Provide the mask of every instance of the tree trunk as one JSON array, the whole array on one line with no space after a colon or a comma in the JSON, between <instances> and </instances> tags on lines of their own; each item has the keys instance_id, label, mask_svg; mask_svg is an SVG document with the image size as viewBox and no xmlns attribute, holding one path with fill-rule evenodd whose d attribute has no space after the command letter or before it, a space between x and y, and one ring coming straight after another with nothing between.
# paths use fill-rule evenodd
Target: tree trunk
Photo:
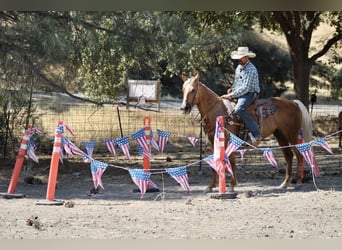
<instances>
[{"instance_id":1,"label":"tree trunk","mask_svg":"<svg viewBox=\"0 0 342 250\"><path fill-rule=\"evenodd\" d=\"M291 53L292 60L293 64L293 73L294 89L296 96L296 98L300 100L308 109L309 105L309 85L310 73L312 66L306 56L298 56L297 52L296 54L297 56L293 55L293 53Z\"/></svg>"}]
</instances>

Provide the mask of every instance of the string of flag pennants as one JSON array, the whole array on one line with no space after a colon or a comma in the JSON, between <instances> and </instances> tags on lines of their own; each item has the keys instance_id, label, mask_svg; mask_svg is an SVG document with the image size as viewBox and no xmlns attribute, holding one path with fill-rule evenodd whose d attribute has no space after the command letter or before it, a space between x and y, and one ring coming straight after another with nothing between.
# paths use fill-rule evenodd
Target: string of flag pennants
<instances>
[{"instance_id":1,"label":"string of flag pennants","mask_svg":"<svg viewBox=\"0 0 342 250\"><path fill-rule=\"evenodd\" d=\"M200 162L198 161L192 163L184 166L162 169L155 171L151 168L151 172L146 172L142 169L132 169L105 163L91 158L97 142L90 141L80 143L86 148L86 153L75 145L71 140L62 135L62 146L61 150L65 152L68 157L75 155L83 156L84 162L89 162L94 186L96 188L100 187L104 189L101 179L103 174L108 166L124 169L128 171L134 183L139 187L142 199L148 186L156 188L158 187L150 178L152 174L156 174L167 173L181 185L187 192L191 191L188 180L187 168ZM230 132L229 140L225 151L224 164L229 174L234 178L231 164L228 157L234 152L239 152L242 160L246 151L257 150L261 150L264 158L274 167L279 168L273 152L274 151L285 147L276 147L258 148L254 147L250 149L238 149L245 144L252 146ZM334 135L342 132L341 130L322 138L322 137L309 142L286 146L287 147L296 147L303 156L306 162L312 170L313 178L319 176L320 174L314 151L312 146L319 145L332 155L333 153L331 148L328 144L326 139ZM117 156L116 147L120 148L128 161L131 158L130 153L129 136L125 136L121 138L106 139L102 141L106 145L108 150L114 157ZM130 135L138 144L138 155L153 159L146 140L144 129L142 128ZM151 145L158 153L163 153L171 133L157 129L158 142L154 137L151 129ZM33 128L27 150L27 156L38 163L38 159L34 154L35 146L34 137L35 133L43 134L40 129ZM217 172L218 170L213 157L218 149L214 147L214 154L206 157L201 160L205 162ZM195 148L198 138L194 136L188 136L189 141ZM64 124L65 127L74 137L75 133L68 125ZM63 134L64 130L63 126L58 126L56 132ZM60 153L60 160L63 164L63 152Z\"/></svg>"}]
</instances>

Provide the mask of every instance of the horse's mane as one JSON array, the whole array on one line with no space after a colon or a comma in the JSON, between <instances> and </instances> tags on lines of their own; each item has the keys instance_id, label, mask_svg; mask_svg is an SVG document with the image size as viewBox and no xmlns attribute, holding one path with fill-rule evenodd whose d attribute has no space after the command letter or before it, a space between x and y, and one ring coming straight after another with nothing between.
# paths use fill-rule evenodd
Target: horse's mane
<instances>
[{"instance_id":1,"label":"horse's mane","mask_svg":"<svg viewBox=\"0 0 342 250\"><path fill-rule=\"evenodd\" d=\"M219 99L221 99L216 93L204 84L201 82L199 82L200 85L206 89L206 90Z\"/></svg>"}]
</instances>

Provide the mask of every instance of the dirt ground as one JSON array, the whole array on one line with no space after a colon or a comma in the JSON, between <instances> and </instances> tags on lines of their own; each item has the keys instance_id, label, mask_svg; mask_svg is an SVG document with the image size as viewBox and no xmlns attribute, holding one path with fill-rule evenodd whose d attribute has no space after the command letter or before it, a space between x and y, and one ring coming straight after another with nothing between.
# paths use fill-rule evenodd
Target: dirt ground
<instances>
[{"instance_id":1,"label":"dirt ground","mask_svg":"<svg viewBox=\"0 0 342 250\"><path fill-rule=\"evenodd\" d=\"M237 173L238 185L235 190L238 194L235 199L213 199L211 194L218 194L217 188L210 194L202 193L210 181L211 169L203 160L200 169L198 149L176 145L167 145L164 154L155 157L151 164L152 169L170 167L187 166L191 193L187 193L167 174L152 174L151 179L159 186L159 192L147 192L142 200L127 170L115 167L143 168L141 158L132 159L129 163L121 157L114 158L107 155L98 155L96 159L110 164L102 178L104 188L98 195L90 195L92 182L89 164L81 161L77 156L64 161L64 165L59 165L57 186L54 200L61 201L61 205L44 205L38 204L46 199L50 160L49 156L40 158L40 164L22 172L15 193L26 195L21 198L8 199L4 197L0 199L1 208L0 219L0 239L7 239L321 239L342 238L342 151L337 145L337 139L328 142L335 154L331 155L323 149L315 146L316 157L322 174L313 180L310 170L306 164L306 183L297 188L293 183L286 191L277 188L284 177L283 157L276 152L276 158L280 166L278 170L273 167L257 152L246 153L243 161L237 156ZM0 192L6 193L12 173L13 162L0 165ZM25 175L32 175L43 183L28 184L24 181ZM211 153L204 150L203 158ZM227 175L227 185L231 178Z\"/></svg>"}]
</instances>

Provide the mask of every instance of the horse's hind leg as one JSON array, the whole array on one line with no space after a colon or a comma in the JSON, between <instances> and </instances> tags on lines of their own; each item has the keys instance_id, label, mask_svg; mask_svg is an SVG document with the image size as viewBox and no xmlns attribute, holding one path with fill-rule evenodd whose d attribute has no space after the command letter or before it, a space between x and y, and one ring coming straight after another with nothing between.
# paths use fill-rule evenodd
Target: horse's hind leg
<instances>
[{"instance_id":1,"label":"horse's hind leg","mask_svg":"<svg viewBox=\"0 0 342 250\"><path fill-rule=\"evenodd\" d=\"M299 151L295 148L293 148L293 150L295 153L297 160L297 165L296 180L296 184L301 184L303 183L304 173L304 158Z\"/></svg>"},{"instance_id":2,"label":"horse's hind leg","mask_svg":"<svg viewBox=\"0 0 342 250\"><path fill-rule=\"evenodd\" d=\"M290 145L289 144L288 140L285 138L283 134L278 131L277 130L274 134L275 137L277 138L279 145L280 146L286 162L285 176L284 180L280 186L278 187L284 189L288 186L291 179L292 173L292 167L293 153L290 147L286 147Z\"/></svg>"},{"instance_id":3,"label":"horse's hind leg","mask_svg":"<svg viewBox=\"0 0 342 250\"><path fill-rule=\"evenodd\" d=\"M285 176L284 180L280 186L278 187L284 189L288 186L291 179L292 173L292 166L293 154L290 148L283 148L282 151L285 158L286 163Z\"/></svg>"}]
</instances>

